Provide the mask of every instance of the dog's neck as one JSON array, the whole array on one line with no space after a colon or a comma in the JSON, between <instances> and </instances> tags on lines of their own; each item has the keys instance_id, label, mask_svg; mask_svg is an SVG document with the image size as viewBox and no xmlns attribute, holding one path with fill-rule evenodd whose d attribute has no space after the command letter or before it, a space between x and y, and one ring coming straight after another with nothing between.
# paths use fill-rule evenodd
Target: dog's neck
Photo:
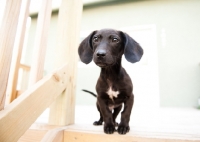
<instances>
[{"instance_id":1,"label":"dog's neck","mask_svg":"<svg viewBox=\"0 0 200 142\"><path fill-rule=\"evenodd\" d=\"M113 65L105 68L101 68L101 72L100 75L103 79L107 80L114 81L118 79L122 76L122 73L123 69L121 65L121 58L117 60L117 62Z\"/></svg>"}]
</instances>

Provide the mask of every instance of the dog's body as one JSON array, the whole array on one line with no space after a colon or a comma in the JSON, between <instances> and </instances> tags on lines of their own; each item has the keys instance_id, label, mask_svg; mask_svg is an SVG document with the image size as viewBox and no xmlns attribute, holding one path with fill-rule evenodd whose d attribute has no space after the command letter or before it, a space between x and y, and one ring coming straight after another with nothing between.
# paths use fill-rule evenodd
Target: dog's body
<instances>
[{"instance_id":1,"label":"dog's body","mask_svg":"<svg viewBox=\"0 0 200 142\"><path fill-rule=\"evenodd\" d=\"M140 60L143 54L143 50L142 49L137 42L136 42L129 36L125 33L118 31L110 29L105 29L98 31L93 31L87 38L83 40L79 47L79 54L81 61L87 64L93 60L101 69L101 73L96 85L97 97L97 108L100 113L100 117L99 121L95 121L93 125L101 125L104 120L104 132L111 135L115 130L115 126L119 126L117 130L119 134L126 134L130 130L129 126L129 122L132 108L134 99L133 92L132 94L133 89L132 82L129 76L124 69L121 64L121 60L123 53L126 59L130 62L134 63ZM115 120L120 111L122 107L122 104L124 104L124 109L121 114L121 121L118 125Z\"/></svg>"}]
</instances>

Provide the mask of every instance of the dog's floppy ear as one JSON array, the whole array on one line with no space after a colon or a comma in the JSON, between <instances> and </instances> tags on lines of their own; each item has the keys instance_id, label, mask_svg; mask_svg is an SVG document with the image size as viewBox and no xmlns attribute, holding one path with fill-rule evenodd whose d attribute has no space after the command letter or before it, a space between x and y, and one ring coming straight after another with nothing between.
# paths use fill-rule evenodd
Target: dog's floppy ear
<instances>
[{"instance_id":1,"label":"dog's floppy ear","mask_svg":"<svg viewBox=\"0 0 200 142\"><path fill-rule=\"evenodd\" d=\"M132 38L127 34L122 32L121 31L124 42L124 53L126 60L132 63L134 63L140 61L141 58L143 54L143 50L139 44Z\"/></svg>"},{"instance_id":2,"label":"dog's floppy ear","mask_svg":"<svg viewBox=\"0 0 200 142\"><path fill-rule=\"evenodd\" d=\"M85 38L80 44L78 49L78 53L80 58L83 63L87 64L91 62L93 57L92 44L92 38L96 31L93 31L90 35Z\"/></svg>"}]
</instances>

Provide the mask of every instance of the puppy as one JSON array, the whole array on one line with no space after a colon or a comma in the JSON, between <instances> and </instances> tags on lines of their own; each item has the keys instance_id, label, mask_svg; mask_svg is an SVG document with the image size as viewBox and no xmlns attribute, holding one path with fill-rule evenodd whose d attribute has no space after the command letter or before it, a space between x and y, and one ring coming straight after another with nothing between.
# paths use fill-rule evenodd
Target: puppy
<instances>
[{"instance_id":1,"label":"puppy","mask_svg":"<svg viewBox=\"0 0 200 142\"><path fill-rule=\"evenodd\" d=\"M79 44L78 53L82 62L86 64L90 63L93 60L97 66L99 66L101 69L100 75L96 85L97 97L97 108L100 113L100 119L94 122L94 125L101 125L104 120L104 132L107 134L112 134L115 130L115 126L119 126L117 130L119 134L126 134L130 129L129 124L131 112L134 100L133 89L132 81L121 64L122 56L124 54L127 61L134 63L140 61L143 54L143 50L137 42L127 34L121 31L110 29L103 29L98 31L94 31ZM124 105L123 110L121 114L121 121L118 125L115 120L117 116L122 108L122 104Z\"/></svg>"}]
</instances>

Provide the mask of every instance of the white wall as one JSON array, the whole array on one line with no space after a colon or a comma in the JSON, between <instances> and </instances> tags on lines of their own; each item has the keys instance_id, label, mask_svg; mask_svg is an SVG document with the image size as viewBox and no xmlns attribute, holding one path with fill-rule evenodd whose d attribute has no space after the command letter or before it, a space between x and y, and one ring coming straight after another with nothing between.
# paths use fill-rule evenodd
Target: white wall
<instances>
[{"instance_id":1,"label":"white wall","mask_svg":"<svg viewBox=\"0 0 200 142\"><path fill-rule=\"evenodd\" d=\"M197 106L197 98L200 97L200 39L199 35L200 31L200 1L196 0L176 0L178 1L170 0L162 1L139 1L115 4L111 5L96 7L91 7L84 9L82 21L82 30L92 30L104 28L114 28L119 29L124 27L128 27L140 25L144 25L155 24L157 31L157 41L158 59L160 100L161 106L181 106L179 107Z\"/></svg>"},{"instance_id":2,"label":"white wall","mask_svg":"<svg viewBox=\"0 0 200 142\"><path fill-rule=\"evenodd\" d=\"M148 0L144 1L120 1L111 3L108 5L90 6L84 7L81 29L83 31L90 31L105 28L109 28L120 29L126 27L132 27L144 25L155 25L156 29L156 41L158 70L160 106L164 106L197 107L197 98L200 97L200 39L199 35L200 31L200 1L196 0L165 0L160 1ZM99 72L99 68L91 65L87 67L81 68L78 70L77 93L77 104L88 104L95 105L95 98L80 91L82 89L87 89L95 92L95 85ZM45 68L48 72L52 71L52 64L51 66L53 51L55 47L56 26L57 20L57 15L54 13L51 25L50 38L48 45ZM33 45L33 37L29 42L30 52ZM30 54L27 54L27 60L28 64L31 64L31 60L29 60ZM32 24L32 33L35 33L35 26ZM31 22L36 23L34 19Z\"/></svg>"}]
</instances>

